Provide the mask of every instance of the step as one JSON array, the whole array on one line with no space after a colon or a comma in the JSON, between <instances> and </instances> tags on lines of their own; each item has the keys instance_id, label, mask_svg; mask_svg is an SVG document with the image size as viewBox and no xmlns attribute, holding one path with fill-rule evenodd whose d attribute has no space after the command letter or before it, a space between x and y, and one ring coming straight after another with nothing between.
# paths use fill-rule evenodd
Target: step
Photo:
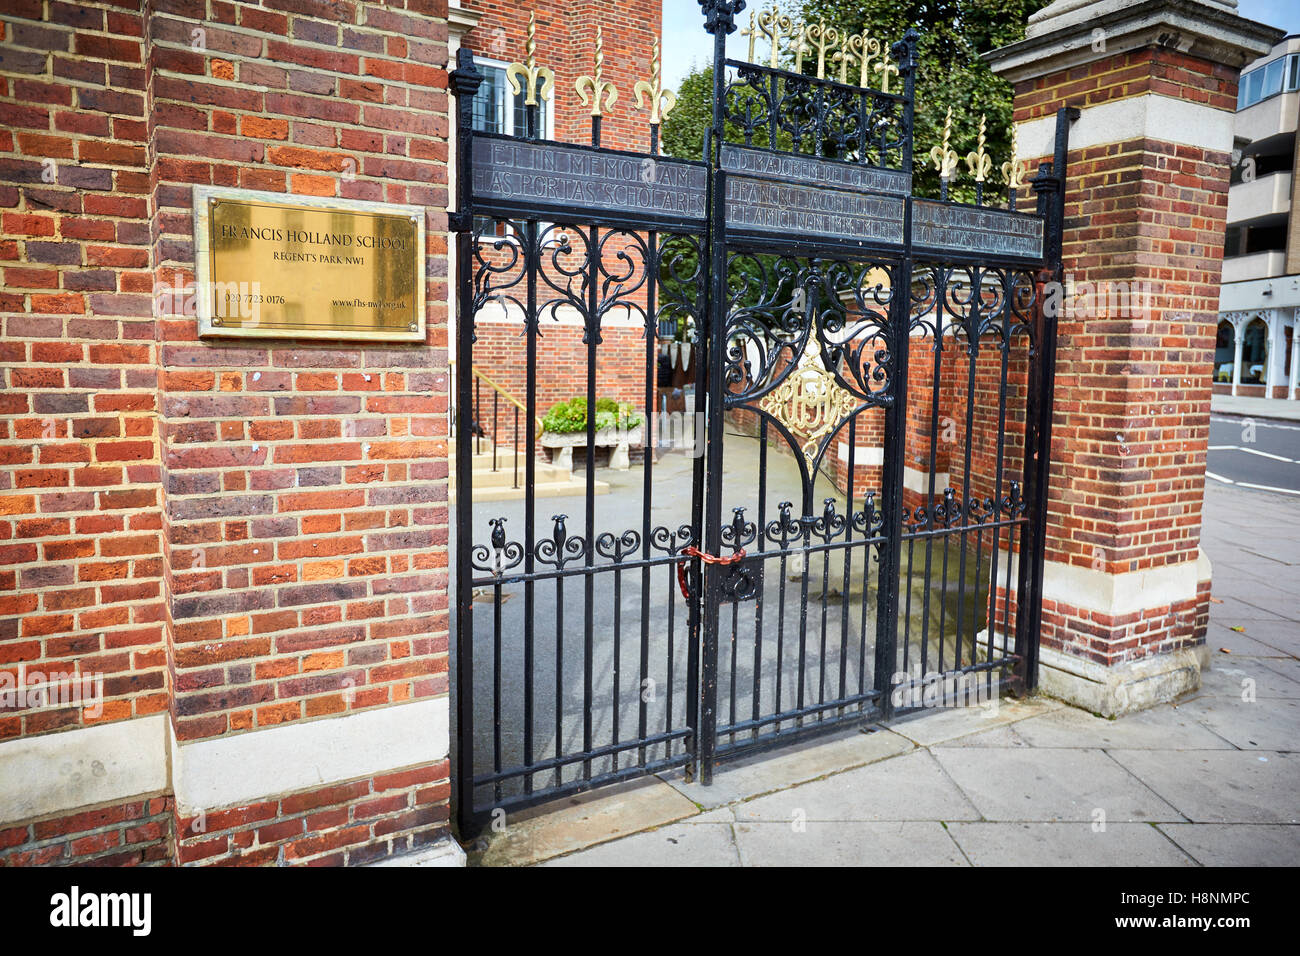
<instances>
[{"instance_id":1,"label":"step","mask_svg":"<svg viewBox=\"0 0 1300 956\"><path fill-rule=\"evenodd\" d=\"M495 472L487 468L481 469L476 468L471 473L474 488L487 487L510 486L516 482L516 474L512 467L501 467ZM568 480L572 477L567 470L554 466L539 463L535 469L534 477L535 483L550 483ZM518 469L517 480L521 486L526 480L526 464L521 461Z\"/></svg>"},{"instance_id":2,"label":"step","mask_svg":"<svg viewBox=\"0 0 1300 956\"><path fill-rule=\"evenodd\" d=\"M538 482L534 487L534 498L571 497L583 497L586 493L586 482L579 479L570 479L565 481ZM475 486L473 497L475 503L509 500L519 500L525 497L525 487L513 488L508 483L503 486ZM597 480L594 484L594 495L606 495L610 489L608 483ZM454 503L456 499L456 490L453 485L449 490L449 501Z\"/></svg>"}]
</instances>

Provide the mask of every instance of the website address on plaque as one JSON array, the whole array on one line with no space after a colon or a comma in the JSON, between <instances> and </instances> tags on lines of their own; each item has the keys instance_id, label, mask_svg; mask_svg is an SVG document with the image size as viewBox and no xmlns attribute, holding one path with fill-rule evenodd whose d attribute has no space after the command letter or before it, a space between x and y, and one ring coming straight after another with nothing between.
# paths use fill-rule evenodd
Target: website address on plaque
<instances>
[{"instance_id":1,"label":"website address on plaque","mask_svg":"<svg viewBox=\"0 0 1300 956\"><path fill-rule=\"evenodd\" d=\"M358 298L351 299L332 299L332 306L337 307L363 308L370 309L404 309L408 307L408 300L370 300Z\"/></svg>"}]
</instances>

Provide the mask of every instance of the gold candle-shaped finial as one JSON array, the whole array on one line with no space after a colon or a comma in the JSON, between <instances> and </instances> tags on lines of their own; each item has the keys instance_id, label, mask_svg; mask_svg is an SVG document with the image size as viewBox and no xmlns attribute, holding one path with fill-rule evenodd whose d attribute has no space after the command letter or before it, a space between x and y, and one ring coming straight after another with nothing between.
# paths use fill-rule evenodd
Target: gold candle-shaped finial
<instances>
[{"instance_id":1,"label":"gold candle-shaped finial","mask_svg":"<svg viewBox=\"0 0 1300 956\"><path fill-rule=\"evenodd\" d=\"M651 81L642 80L635 83L634 90L638 108L645 108L647 96L649 100L650 116L649 120L652 125L659 125L663 117L671 111L677 102L676 94L671 89L663 89L660 64L660 45L657 37L653 44Z\"/></svg>"},{"instance_id":2,"label":"gold candle-shaped finial","mask_svg":"<svg viewBox=\"0 0 1300 956\"><path fill-rule=\"evenodd\" d=\"M536 22L534 12L530 14L525 45L525 61L512 63L507 67L506 77L513 94L517 95L523 90L525 94L525 105L536 106L539 98L543 100L550 98L554 83L554 73L550 68L537 66L535 57L536 41ZM537 88L539 77L542 81L540 89Z\"/></svg>"},{"instance_id":3,"label":"gold candle-shaped finial","mask_svg":"<svg viewBox=\"0 0 1300 956\"><path fill-rule=\"evenodd\" d=\"M950 146L952 115L952 107L948 107L943 130L942 146L933 146L929 154L941 178L946 181L952 179L959 161L959 156Z\"/></svg>"},{"instance_id":4,"label":"gold candle-shaped finial","mask_svg":"<svg viewBox=\"0 0 1300 956\"><path fill-rule=\"evenodd\" d=\"M986 116L982 114L980 124L976 150L967 154L966 161L969 172L977 183L984 183L992 169L993 163L992 157L985 152L986 132Z\"/></svg>"},{"instance_id":5,"label":"gold candle-shaped finial","mask_svg":"<svg viewBox=\"0 0 1300 956\"><path fill-rule=\"evenodd\" d=\"M881 91L885 93L889 93L889 79L891 74L895 76L899 74L898 66L892 62L888 48L886 47L881 50L881 59L873 65L874 71L881 74Z\"/></svg>"},{"instance_id":6,"label":"gold candle-shaped finial","mask_svg":"<svg viewBox=\"0 0 1300 956\"><path fill-rule=\"evenodd\" d=\"M802 73L804 56L807 51L806 33L807 27L801 19L795 26L791 35L793 39L793 47L795 54L795 73Z\"/></svg>"},{"instance_id":7,"label":"gold candle-shaped finial","mask_svg":"<svg viewBox=\"0 0 1300 956\"><path fill-rule=\"evenodd\" d=\"M755 44L758 33L755 23L756 11L751 9L748 29L744 29L739 32L742 37L748 37L748 43L747 62L751 63L755 62Z\"/></svg>"},{"instance_id":8,"label":"gold candle-shaped finial","mask_svg":"<svg viewBox=\"0 0 1300 956\"><path fill-rule=\"evenodd\" d=\"M828 52L833 51L839 41L839 31L833 26L827 26L822 20L816 24L810 25L806 32L809 45L818 53L816 76L820 79L825 79L825 66Z\"/></svg>"},{"instance_id":9,"label":"gold candle-shaped finial","mask_svg":"<svg viewBox=\"0 0 1300 956\"><path fill-rule=\"evenodd\" d=\"M770 38L771 44L769 62L770 67L774 69L779 66L780 43L783 36L789 37L792 29L792 22L790 17L782 13L778 7L774 5L769 9L763 11L759 14L758 21L759 28L765 36Z\"/></svg>"},{"instance_id":10,"label":"gold candle-shaped finial","mask_svg":"<svg viewBox=\"0 0 1300 956\"><path fill-rule=\"evenodd\" d=\"M618 97L618 92L614 82L602 80L602 71L604 58L603 47L603 28L598 25L597 29L594 62L594 75L579 76L575 83L575 88L581 99L583 105L587 105L590 95L591 105L591 116L596 117L605 112L611 111ZM604 102L604 107L602 112L602 98Z\"/></svg>"},{"instance_id":11,"label":"gold candle-shaped finial","mask_svg":"<svg viewBox=\"0 0 1300 956\"><path fill-rule=\"evenodd\" d=\"M1011 190L1019 190L1025 186L1025 178L1028 172L1028 163L1018 161L1018 128L1013 122L1011 126L1011 153L1009 161L1001 164L1001 172Z\"/></svg>"}]
</instances>

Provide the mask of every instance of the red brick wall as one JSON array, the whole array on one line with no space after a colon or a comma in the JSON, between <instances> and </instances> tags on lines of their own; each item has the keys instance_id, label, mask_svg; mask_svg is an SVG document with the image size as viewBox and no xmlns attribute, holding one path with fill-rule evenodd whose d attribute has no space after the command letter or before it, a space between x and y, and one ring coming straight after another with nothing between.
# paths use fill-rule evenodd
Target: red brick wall
<instances>
[{"instance_id":1,"label":"red brick wall","mask_svg":"<svg viewBox=\"0 0 1300 956\"><path fill-rule=\"evenodd\" d=\"M154 0L142 5L16 0L6 6L0 76L0 246L3 376L0 429L0 667L104 673L106 702L101 716L77 707L0 713L0 739L169 710L177 738L188 741L447 693L447 410L446 273L447 49L446 0L231 0ZM172 302L155 315L154 287L193 279L192 188L201 184L415 204L425 207L428 339L421 346L197 338L197 319ZM444 763L404 795L403 847L446 832ZM7 850L52 860L79 856L80 823L67 824L67 849L54 853L39 822L4 830ZM113 838L97 832L104 852L140 842L123 831ZM397 846L376 823L366 839ZM337 828L321 817L323 847Z\"/></svg>"},{"instance_id":2,"label":"red brick wall","mask_svg":"<svg viewBox=\"0 0 1300 956\"><path fill-rule=\"evenodd\" d=\"M611 113L602 120L602 146L645 152L649 146L648 110L637 110L633 87L638 80L650 80L652 43L661 32L662 4L656 0L631 0L617 5L580 0L551 5L514 3L503 0L463 0L465 9L482 14L478 26L461 41L476 54L504 62L522 62L529 13L536 11L536 64L553 69L555 76L555 128L551 138L566 142L590 143L590 105L583 107L574 86L578 75L593 75L596 27L602 27L604 57L602 79L615 82L619 97Z\"/></svg>"},{"instance_id":3,"label":"red brick wall","mask_svg":"<svg viewBox=\"0 0 1300 956\"><path fill-rule=\"evenodd\" d=\"M1070 151L1067 168L1064 268L1079 283L1149 283L1150 315L1117 315L1104 300L1092 315L1061 317L1058 351L1047 559L1116 574L1197 560L1199 542L1212 368L1228 185L1228 155L1200 148L1141 139ZM1065 102L1086 106L1152 91L1231 112L1235 105L1237 69L1165 49L1137 51L1016 85L1015 119L1019 122L1050 113ZM1209 590L1203 584L1196 599L1131 615L1108 615L1048 602L1044 611L1044 644L1110 663L1202 642Z\"/></svg>"},{"instance_id":4,"label":"red brick wall","mask_svg":"<svg viewBox=\"0 0 1300 956\"><path fill-rule=\"evenodd\" d=\"M159 795L32 821L16 827L0 828L0 866L148 866L169 865L173 860L173 803L170 797Z\"/></svg>"},{"instance_id":5,"label":"red brick wall","mask_svg":"<svg viewBox=\"0 0 1300 956\"><path fill-rule=\"evenodd\" d=\"M326 786L244 806L176 819L178 863L185 864L248 866L298 864L314 866L360 865L426 846L443 837L448 820L449 770L446 762Z\"/></svg>"},{"instance_id":6,"label":"red brick wall","mask_svg":"<svg viewBox=\"0 0 1300 956\"><path fill-rule=\"evenodd\" d=\"M148 139L142 43L144 16L120 4L17 1L6 4L0 80L0 268L3 272L0 411L0 666L9 671L101 673L105 676L103 713L75 706L0 712L0 739L159 712L167 706L161 591L162 561L154 328L151 311Z\"/></svg>"}]
</instances>

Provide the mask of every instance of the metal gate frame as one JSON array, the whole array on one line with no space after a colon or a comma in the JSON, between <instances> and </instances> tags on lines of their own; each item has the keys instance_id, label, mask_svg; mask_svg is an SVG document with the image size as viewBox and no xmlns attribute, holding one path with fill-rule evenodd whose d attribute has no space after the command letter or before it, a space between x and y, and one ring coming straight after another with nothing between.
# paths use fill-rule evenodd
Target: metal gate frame
<instances>
[{"instance_id":1,"label":"metal gate frame","mask_svg":"<svg viewBox=\"0 0 1300 956\"><path fill-rule=\"evenodd\" d=\"M469 50L462 47L450 81L457 103L456 206L449 223L456 236L456 377L454 383L457 497L454 522L456 733L452 770L457 821L463 836L478 831L496 808L515 809L620 780L681 766L709 785L718 760L779 745L854 722L887 721L895 716L888 678L897 661L903 525L881 520L878 536L879 583L874 652L874 686L855 710L839 700L823 706L808 723L778 732L760 733L736 746L719 747L718 683L720 612L741 570L740 524L730 533L722 520L723 423L732 399L724 384L724 348L728 324L728 253L753 248L811 257L860 254L892 264L891 288L909 290L918 259L970 268L1011 267L1033 275L1035 285L1024 436L1024 465L1019 502L1025 517L1007 524L1008 537L1019 528L1014 650L980 664L981 669L1009 671L1013 693L1032 693L1037 683L1057 318L1043 287L1062 281L1061 252L1068 128L1077 110L1058 111L1053 161L1041 165L1031 184L1036 194L1036 212L1009 214L1042 222L1041 254L999 256L977 249L922 247L915 239L910 181L917 35L913 30L891 48L905 90L900 94L877 93L727 58L725 44L743 0L700 0L714 45L713 117L706 144L706 215L702 223L675 222L672 228L699 232L703 291L696 396L707 395L705 453L696 458L689 546L683 540L669 555L679 566L688 608L689 661L686 727L663 735L685 742L682 755L647 763L642 739L640 761L613 773L535 790L529 773L526 793L500 800L502 774L475 777L473 611L475 552L496 557L495 596L499 611L502 584L520 581L532 589L533 527L516 555L497 525L488 544L475 546L472 526L473 349L475 312L475 218L488 214L522 221L524 249L533 249L542 210L527 201L475 193L475 141L485 139L538 145L538 105L526 105L526 130L519 138L473 132L473 99L482 80ZM728 224L724 131L727 120L728 70L744 72L754 82L804 82L820 105L822 95L861 95L864 111L895 103L900 113L897 169L908 175L899 243L808 235L777 237ZM911 296L899 293L889 301L889 397L875 402L886 414L879 516L906 514L902 500ZM580 211L564 221L573 228L643 230L653 239L666 220L631 210L603 208ZM591 146L570 147L640 160L658 160L657 125L651 125L652 149L647 155L600 148L600 111L593 110ZM589 493L587 534L575 556L586 562L590 583L595 539ZM565 760L589 762L609 750L591 745L589 712L585 749ZM487 806L476 805L475 790L497 782L496 798ZM536 407L529 403L525 447L534 448ZM536 69L531 57L519 78L536 84L545 68ZM814 519L805 493L800 519L806 527ZM535 479L531 452L524 473L528 487ZM591 395L595 390L595 360L587 361ZM585 666L590 687L591 637L588 633ZM535 307L534 279L529 281L529 306ZM530 350L529 380L537 373ZM948 208L991 210L950 203Z\"/></svg>"}]
</instances>

